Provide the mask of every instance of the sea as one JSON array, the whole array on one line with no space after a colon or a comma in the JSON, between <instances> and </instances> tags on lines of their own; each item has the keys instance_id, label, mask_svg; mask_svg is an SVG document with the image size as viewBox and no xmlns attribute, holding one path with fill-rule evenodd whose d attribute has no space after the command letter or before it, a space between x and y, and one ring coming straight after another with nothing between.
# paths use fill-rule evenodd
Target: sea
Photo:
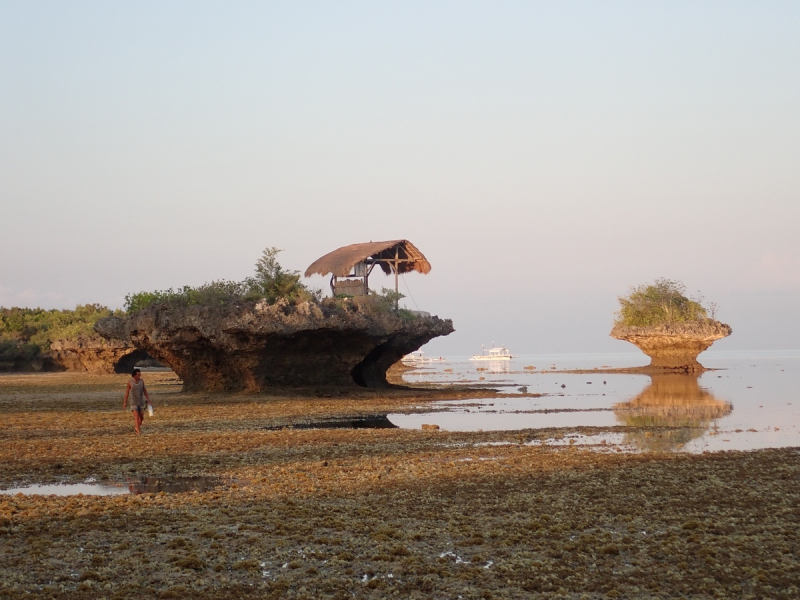
<instances>
[{"instance_id":1,"label":"sea","mask_svg":"<svg viewBox=\"0 0 800 600\"><path fill-rule=\"evenodd\" d=\"M800 446L800 351L707 351L697 359L709 370L697 375L651 375L601 372L602 369L644 366L650 361L645 355L629 353L521 355L504 362L471 361L469 356L449 356L404 373L407 383L483 386L501 391L504 396L464 400L444 400L420 406L415 414L389 414L388 419L398 427L417 429L423 424L434 424L448 431L509 431L560 428L600 428L600 432L576 433L548 440L552 443L621 448L626 451L669 451L698 453L710 451L746 450ZM623 434L618 426L627 426Z\"/></svg>"}]
</instances>

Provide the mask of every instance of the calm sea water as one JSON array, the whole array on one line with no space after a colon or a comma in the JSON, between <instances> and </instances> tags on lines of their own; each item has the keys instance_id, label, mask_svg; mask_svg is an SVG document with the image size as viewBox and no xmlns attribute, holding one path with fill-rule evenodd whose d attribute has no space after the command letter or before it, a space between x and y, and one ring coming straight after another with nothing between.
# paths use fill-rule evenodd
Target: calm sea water
<instances>
[{"instance_id":1,"label":"calm sea water","mask_svg":"<svg viewBox=\"0 0 800 600\"><path fill-rule=\"evenodd\" d=\"M800 351L774 351L770 352L707 352L700 356L701 364L711 369L698 377L687 375L656 376L600 373L579 374L551 372L557 370L644 366L649 360L641 354L523 355L505 363L470 362L467 357L447 357L447 362L433 363L407 373L403 378L410 383L454 383L491 386L510 394L511 398L476 400L442 401L432 405L430 414L389 414L390 422L404 428L418 428L424 423L435 423L443 429L455 431L508 430L591 426L606 427L625 425L638 427L636 433L573 437L577 443L593 444L603 440L622 445L631 450L670 450L694 452L800 446ZM548 394L539 398L522 397L522 391ZM534 366L536 370L526 370L524 366Z\"/></svg>"}]
</instances>

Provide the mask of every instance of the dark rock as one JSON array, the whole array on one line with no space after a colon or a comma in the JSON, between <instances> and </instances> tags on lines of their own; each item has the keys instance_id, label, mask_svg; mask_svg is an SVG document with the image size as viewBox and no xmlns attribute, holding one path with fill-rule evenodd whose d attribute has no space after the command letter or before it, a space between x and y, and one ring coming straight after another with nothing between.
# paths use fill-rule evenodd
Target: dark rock
<instances>
[{"instance_id":1,"label":"dark rock","mask_svg":"<svg viewBox=\"0 0 800 600\"><path fill-rule=\"evenodd\" d=\"M343 301L326 300L319 304L307 302L294 306L282 300L273 305L240 302L216 306L172 307L161 305L146 308L124 318L110 317L99 321L94 330L107 339L128 342L170 367L183 379L185 390L243 390L256 391L271 387L340 386L388 387L386 371L403 356L418 349L430 340L454 331L451 320L400 314L381 308L367 297Z\"/></svg>"}]
</instances>

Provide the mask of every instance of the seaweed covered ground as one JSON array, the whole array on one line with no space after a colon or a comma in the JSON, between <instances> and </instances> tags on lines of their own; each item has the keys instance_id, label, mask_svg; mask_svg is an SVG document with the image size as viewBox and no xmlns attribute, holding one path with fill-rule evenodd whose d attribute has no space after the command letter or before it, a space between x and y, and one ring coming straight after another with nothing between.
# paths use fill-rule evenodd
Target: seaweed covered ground
<instances>
[{"instance_id":1,"label":"seaweed covered ground","mask_svg":"<svg viewBox=\"0 0 800 600\"><path fill-rule=\"evenodd\" d=\"M295 423L414 410L433 399L469 397L470 391L404 390L345 392L307 390L301 395L188 394L172 372L144 374L156 405L156 417L145 420L143 436L133 436L130 414L120 410L125 377L68 374L0 376L0 488L52 482L119 481L141 476L219 475L226 484L207 492L107 496L0 496L0 597L85 598L593 598L794 598L800 596L800 487L800 450L790 449L696 455L602 452L528 442L565 433L556 431L450 433L436 430L280 428Z\"/></svg>"}]
</instances>

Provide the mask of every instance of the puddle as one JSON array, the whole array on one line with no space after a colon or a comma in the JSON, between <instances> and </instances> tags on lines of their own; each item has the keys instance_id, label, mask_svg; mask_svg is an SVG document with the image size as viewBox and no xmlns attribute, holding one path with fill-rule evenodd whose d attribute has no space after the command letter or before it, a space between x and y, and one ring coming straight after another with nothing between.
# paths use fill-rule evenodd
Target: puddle
<instances>
[{"instance_id":1,"label":"puddle","mask_svg":"<svg viewBox=\"0 0 800 600\"><path fill-rule=\"evenodd\" d=\"M71 496L80 494L90 496L108 496L130 494L158 493L162 492L171 494L178 493L211 491L217 489L222 489L226 487L225 481L217 477L175 477L171 478L155 477L130 478L126 483L110 483L88 482L73 484L59 484L33 485L15 488L0 490L0 494L9 495L21 494L28 495L46 495Z\"/></svg>"},{"instance_id":2,"label":"puddle","mask_svg":"<svg viewBox=\"0 0 800 600\"><path fill-rule=\"evenodd\" d=\"M447 431L498 431L549 428L592 426L613 426L617 424L615 414L609 409L605 411L575 411L577 410L542 412L496 412L490 413L478 410L467 412L459 410L412 414L391 414L387 417L399 427L409 429L420 429L423 424L434 424Z\"/></svg>"},{"instance_id":3,"label":"puddle","mask_svg":"<svg viewBox=\"0 0 800 600\"><path fill-rule=\"evenodd\" d=\"M266 429L272 431L284 429L375 429L396 428L399 426L387 419L387 415L373 415L361 417L348 417L315 422L310 422L296 423L285 426L277 426L267 427Z\"/></svg>"},{"instance_id":4,"label":"puddle","mask_svg":"<svg viewBox=\"0 0 800 600\"><path fill-rule=\"evenodd\" d=\"M602 440L626 451L678 451L695 452L800 446L800 351L774 352L709 352L701 355L700 361L711 370L699 376L592 373L559 373L552 370L610 368L641 365L643 356L637 354L540 356L524 355L509 362L506 369L480 371L466 358L455 358L406 373L403 378L410 383L479 383L496 385L506 396L501 398L442 401L424 406L431 412L415 414L388 414L388 420L402 428L419 429L424 424L435 424L447 431L509 431L528 429L626 426L631 430L623 434L611 433L573 438L573 444L599 446ZM548 394L537 398L522 396L523 392ZM569 443L557 439L553 444Z\"/></svg>"},{"instance_id":5,"label":"puddle","mask_svg":"<svg viewBox=\"0 0 800 600\"><path fill-rule=\"evenodd\" d=\"M548 438L542 441L533 441L526 444L532 446L551 446L555 447L572 446L583 449L587 449L598 452L641 452L646 450L628 440L627 434L615 433L610 432L599 434L590 435L576 434L570 434L557 438Z\"/></svg>"},{"instance_id":6,"label":"puddle","mask_svg":"<svg viewBox=\"0 0 800 600\"><path fill-rule=\"evenodd\" d=\"M62 484L36 485L0 490L0 494L7 495L14 495L18 494L31 495L52 495L63 496L84 495L107 496L129 494L128 486L92 483L80 483L78 484Z\"/></svg>"},{"instance_id":7,"label":"puddle","mask_svg":"<svg viewBox=\"0 0 800 600\"><path fill-rule=\"evenodd\" d=\"M170 478L160 477L145 477L128 480L128 489L130 494L158 493L161 492L172 494L179 493L212 491L218 489L224 489L228 482L219 477L200 476L196 477L174 477Z\"/></svg>"}]
</instances>

